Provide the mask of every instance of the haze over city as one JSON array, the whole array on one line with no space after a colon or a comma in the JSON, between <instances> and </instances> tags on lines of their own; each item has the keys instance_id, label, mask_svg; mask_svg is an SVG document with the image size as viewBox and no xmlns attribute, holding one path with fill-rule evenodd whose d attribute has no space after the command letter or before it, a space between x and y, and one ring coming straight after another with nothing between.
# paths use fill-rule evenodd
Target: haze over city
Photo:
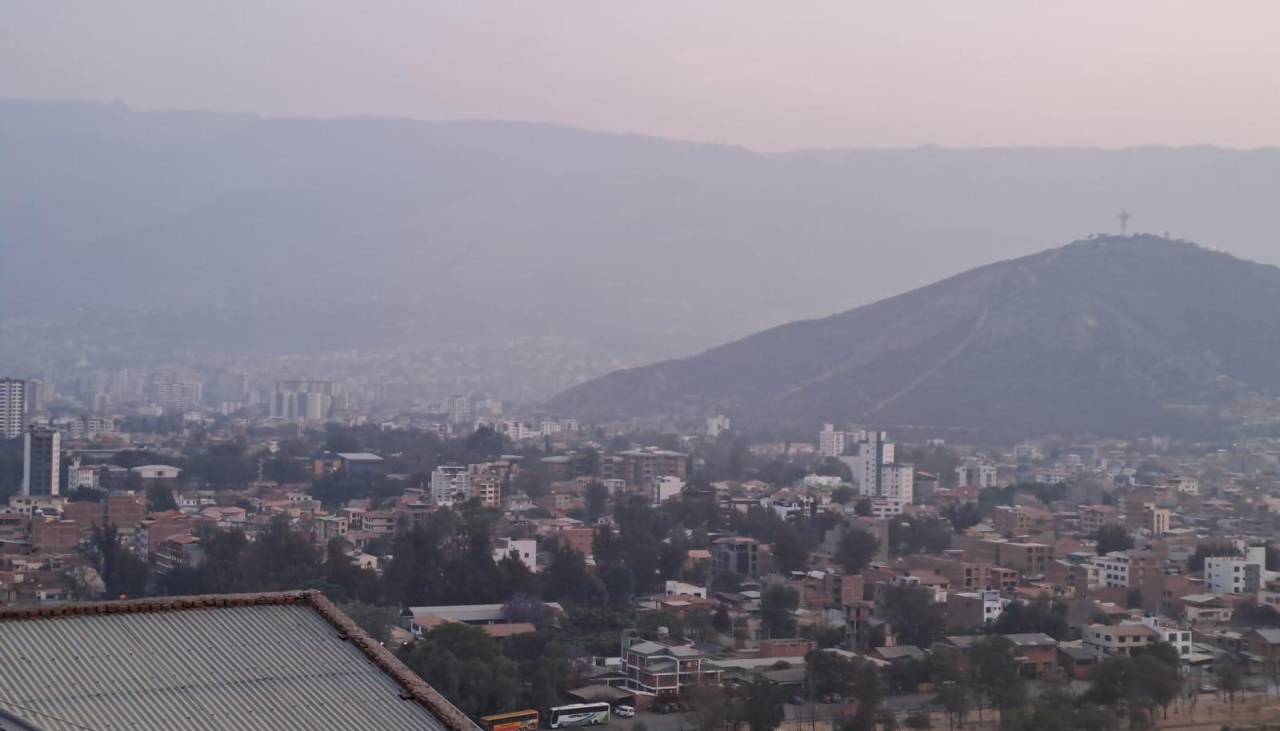
<instances>
[{"instance_id":1,"label":"haze over city","mask_svg":"<svg viewBox=\"0 0 1280 731\"><path fill-rule=\"evenodd\" d=\"M1271 2L757 2L171 2L124 0L111 3L0 3L0 729L110 729L535 731L607 724L616 731L1014 731L1271 728L1280 721L1280 256L1275 217L1280 168L1280 7Z\"/></svg>"}]
</instances>

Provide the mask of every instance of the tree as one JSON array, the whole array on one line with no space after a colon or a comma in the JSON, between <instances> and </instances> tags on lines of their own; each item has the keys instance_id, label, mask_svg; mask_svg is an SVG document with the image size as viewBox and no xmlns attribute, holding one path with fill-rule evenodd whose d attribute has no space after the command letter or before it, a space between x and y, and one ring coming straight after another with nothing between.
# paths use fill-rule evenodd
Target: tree
<instances>
[{"instance_id":1,"label":"tree","mask_svg":"<svg viewBox=\"0 0 1280 731\"><path fill-rule=\"evenodd\" d=\"M845 484L832 490L831 500L837 504L842 505L847 505L854 495L853 488Z\"/></svg>"},{"instance_id":2,"label":"tree","mask_svg":"<svg viewBox=\"0 0 1280 731\"><path fill-rule=\"evenodd\" d=\"M1179 695L1182 689L1182 677L1179 671L1180 659L1175 648L1167 643L1158 643L1134 657L1134 675L1141 687L1145 699L1149 700L1152 707L1161 707L1164 717L1168 718L1168 707Z\"/></svg>"},{"instance_id":3,"label":"tree","mask_svg":"<svg viewBox=\"0 0 1280 731\"><path fill-rule=\"evenodd\" d=\"M711 625L714 630L723 635L729 635L732 631L732 619L723 605L718 605L716 610L712 616Z\"/></svg>"},{"instance_id":4,"label":"tree","mask_svg":"<svg viewBox=\"0 0 1280 731\"><path fill-rule=\"evenodd\" d=\"M398 624L399 616L396 609L357 602L340 605L341 610L374 639L381 643L386 644L390 638L390 629Z\"/></svg>"},{"instance_id":5,"label":"tree","mask_svg":"<svg viewBox=\"0 0 1280 731\"><path fill-rule=\"evenodd\" d=\"M770 584L761 595L761 620L768 633L770 638L794 637L796 628L793 612L799 607L799 595L796 590L781 584Z\"/></svg>"},{"instance_id":6,"label":"tree","mask_svg":"<svg viewBox=\"0 0 1280 731\"><path fill-rule=\"evenodd\" d=\"M952 682L943 686L935 698L935 702L943 708L947 716L949 728L954 729L956 725L962 725L971 708L971 703L968 689L963 684Z\"/></svg>"},{"instance_id":7,"label":"tree","mask_svg":"<svg viewBox=\"0 0 1280 731\"><path fill-rule=\"evenodd\" d=\"M874 664L863 659L858 665L851 694L858 707L850 725L856 730L861 731L873 728L878 708L883 701L884 689L880 675Z\"/></svg>"},{"instance_id":8,"label":"tree","mask_svg":"<svg viewBox=\"0 0 1280 731\"><path fill-rule=\"evenodd\" d=\"M1096 551L1099 556L1115 551L1129 550L1134 547L1133 540L1124 527L1113 523L1104 524L1093 536L1097 542Z\"/></svg>"},{"instance_id":9,"label":"tree","mask_svg":"<svg viewBox=\"0 0 1280 731\"><path fill-rule=\"evenodd\" d=\"M1043 595L1028 603L1018 600L1011 601L992 626L992 631L999 634L1044 633L1062 641L1069 638L1070 628L1067 617L1068 607L1065 602L1050 599Z\"/></svg>"},{"instance_id":10,"label":"tree","mask_svg":"<svg viewBox=\"0 0 1280 731\"><path fill-rule=\"evenodd\" d=\"M1236 694L1242 690L1244 685L1243 668L1240 662L1230 657L1225 657L1217 662L1217 672L1218 686L1221 692L1226 695L1230 704L1234 704Z\"/></svg>"},{"instance_id":11,"label":"tree","mask_svg":"<svg viewBox=\"0 0 1280 731\"><path fill-rule=\"evenodd\" d=\"M1001 635L990 635L975 641L970 648L970 656L977 689L981 695L986 697L994 707L1002 711L1023 702L1026 692L1024 681L1019 673L1017 663L1012 653L1013 643Z\"/></svg>"},{"instance_id":12,"label":"tree","mask_svg":"<svg viewBox=\"0 0 1280 731\"><path fill-rule=\"evenodd\" d=\"M148 487L146 495L148 513L157 513L172 510L176 510L178 507L171 488L161 484L155 484Z\"/></svg>"},{"instance_id":13,"label":"tree","mask_svg":"<svg viewBox=\"0 0 1280 731\"><path fill-rule=\"evenodd\" d=\"M465 713L474 717L482 714L515 710L521 687L518 665L502 655L499 643L477 627L459 623L446 623L432 630L402 658L408 666Z\"/></svg>"},{"instance_id":14,"label":"tree","mask_svg":"<svg viewBox=\"0 0 1280 731\"><path fill-rule=\"evenodd\" d=\"M591 482L585 489L584 503L589 522L595 524L606 512L609 495L608 487L599 482Z\"/></svg>"},{"instance_id":15,"label":"tree","mask_svg":"<svg viewBox=\"0 0 1280 731\"><path fill-rule=\"evenodd\" d=\"M822 696L834 694L849 695L858 679L859 662L835 653L822 650L812 650L805 655L806 682L812 694L816 696Z\"/></svg>"},{"instance_id":16,"label":"tree","mask_svg":"<svg viewBox=\"0 0 1280 731\"><path fill-rule=\"evenodd\" d=\"M277 516L272 519L267 528L248 546L240 568L248 589L254 591L270 591L293 590L304 588L320 576L319 557L310 540L290 527L289 519L284 516Z\"/></svg>"},{"instance_id":17,"label":"tree","mask_svg":"<svg viewBox=\"0 0 1280 731\"><path fill-rule=\"evenodd\" d=\"M1239 552L1231 542L1212 542L1198 544L1193 554L1188 560L1188 570L1198 573L1204 571L1205 560L1211 557L1238 556Z\"/></svg>"},{"instance_id":18,"label":"tree","mask_svg":"<svg viewBox=\"0 0 1280 731\"><path fill-rule=\"evenodd\" d=\"M95 564L105 584L105 592L108 597L117 598L139 597L145 595L149 571L148 565L120 544L118 528L113 524L108 522L100 527L93 527L92 542L94 552Z\"/></svg>"},{"instance_id":19,"label":"tree","mask_svg":"<svg viewBox=\"0 0 1280 731\"><path fill-rule=\"evenodd\" d=\"M729 713L724 692L718 686L706 685L696 685L689 689L686 694L694 722L694 727L700 731L719 731L725 724L729 717Z\"/></svg>"},{"instance_id":20,"label":"tree","mask_svg":"<svg viewBox=\"0 0 1280 731\"><path fill-rule=\"evenodd\" d=\"M942 636L942 631L945 624L942 606L936 602L932 591L924 587L916 585L901 584L889 586L884 593L883 610L898 638L900 644L915 645L921 647L927 647Z\"/></svg>"},{"instance_id":21,"label":"tree","mask_svg":"<svg viewBox=\"0 0 1280 731\"><path fill-rule=\"evenodd\" d=\"M879 541L870 533L864 530L851 528L846 530L838 543L834 558L845 570L849 574L854 574L859 572L868 565L879 549Z\"/></svg>"},{"instance_id":22,"label":"tree","mask_svg":"<svg viewBox=\"0 0 1280 731\"><path fill-rule=\"evenodd\" d=\"M750 731L775 731L785 719L785 713L783 693L776 685L758 678L749 688L742 706L742 720L746 722Z\"/></svg>"}]
</instances>

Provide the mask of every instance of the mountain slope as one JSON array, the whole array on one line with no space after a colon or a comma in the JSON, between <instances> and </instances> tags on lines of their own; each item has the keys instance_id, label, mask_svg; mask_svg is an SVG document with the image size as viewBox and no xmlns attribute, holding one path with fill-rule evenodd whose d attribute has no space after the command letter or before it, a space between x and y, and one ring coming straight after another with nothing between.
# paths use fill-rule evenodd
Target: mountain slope
<instances>
[{"instance_id":1,"label":"mountain slope","mask_svg":"<svg viewBox=\"0 0 1280 731\"><path fill-rule=\"evenodd\" d=\"M36 349L49 367L74 364L84 354L98 366L112 343L138 342L121 356L164 360L173 352L266 354L388 350L415 344L439 345L439 352L539 338L572 346L565 379L536 390L519 355L499 363L505 374L480 387L500 396L546 396L563 385L623 365L686 355L782 322L848 309L963 271L976 262L1027 255L1049 241L1112 227L1119 207L1128 206L1138 227L1215 240L1236 254L1280 264L1272 233L1274 182L1280 179L1280 151L1201 148L952 150L932 148L759 154L743 149L592 132L538 124L377 119L295 119L194 112L141 112L106 104L0 102L0 372L26 371ZM82 335L102 332L101 320L114 327L107 341L88 348ZM467 388L472 368L457 366ZM15 321L29 337L11 336Z\"/></svg>"},{"instance_id":2,"label":"mountain slope","mask_svg":"<svg viewBox=\"0 0 1280 731\"><path fill-rule=\"evenodd\" d=\"M610 374L562 393L551 404L561 411L596 420L651 415L694 416L719 410L753 423L859 422L969 429L1070 430L1117 433L1157 429L1187 418L1174 404L1213 404L1228 381L1263 388L1280 387L1280 319L1280 269L1238 259L1182 242L1141 236L1100 238L986 266L898 296L823 319L790 323L689 358Z\"/></svg>"}]
</instances>

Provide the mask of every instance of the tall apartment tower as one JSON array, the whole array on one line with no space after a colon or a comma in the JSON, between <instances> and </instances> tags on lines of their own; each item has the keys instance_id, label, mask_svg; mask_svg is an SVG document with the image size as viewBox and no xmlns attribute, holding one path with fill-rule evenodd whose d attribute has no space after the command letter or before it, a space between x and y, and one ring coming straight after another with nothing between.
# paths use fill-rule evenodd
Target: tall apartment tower
<instances>
[{"instance_id":1,"label":"tall apartment tower","mask_svg":"<svg viewBox=\"0 0 1280 731\"><path fill-rule=\"evenodd\" d=\"M887 500L900 507L912 503L914 496L914 467L909 464L896 463L895 445L889 441L887 433L879 431L858 431L850 434L850 450L853 455L840 458L849 468L861 496Z\"/></svg>"},{"instance_id":2,"label":"tall apartment tower","mask_svg":"<svg viewBox=\"0 0 1280 731\"><path fill-rule=\"evenodd\" d=\"M23 434L26 408L26 382L22 380L9 378L0 378L0 439L15 439Z\"/></svg>"},{"instance_id":3,"label":"tall apartment tower","mask_svg":"<svg viewBox=\"0 0 1280 731\"><path fill-rule=\"evenodd\" d=\"M60 434L56 430L33 426L24 433L24 470L21 491L22 496L56 496L60 494Z\"/></svg>"},{"instance_id":4,"label":"tall apartment tower","mask_svg":"<svg viewBox=\"0 0 1280 731\"><path fill-rule=\"evenodd\" d=\"M819 433L818 438L819 455L823 457L837 458L844 454L847 444L847 433L843 431L837 431L833 424L827 423Z\"/></svg>"}]
</instances>

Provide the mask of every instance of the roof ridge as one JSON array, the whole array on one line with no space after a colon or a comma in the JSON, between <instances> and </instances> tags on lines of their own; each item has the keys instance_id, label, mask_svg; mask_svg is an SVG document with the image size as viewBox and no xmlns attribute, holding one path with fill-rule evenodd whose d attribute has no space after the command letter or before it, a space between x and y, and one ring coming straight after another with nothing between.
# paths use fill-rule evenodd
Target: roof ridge
<instances>
[{"instance_id":1,"label":"roof ridge","mask_svg":"<svg viewBox=\"0 0 1280 731\"><path fill-rule=\"evenodd\" d=\"M140 613L194 609L310 603L309 591L296 590L292 591L157 597L134 599L71 603L45 606L0 608L0 621L7 621L74 616L125 613Z\"/></svg>"}]
</instances>

